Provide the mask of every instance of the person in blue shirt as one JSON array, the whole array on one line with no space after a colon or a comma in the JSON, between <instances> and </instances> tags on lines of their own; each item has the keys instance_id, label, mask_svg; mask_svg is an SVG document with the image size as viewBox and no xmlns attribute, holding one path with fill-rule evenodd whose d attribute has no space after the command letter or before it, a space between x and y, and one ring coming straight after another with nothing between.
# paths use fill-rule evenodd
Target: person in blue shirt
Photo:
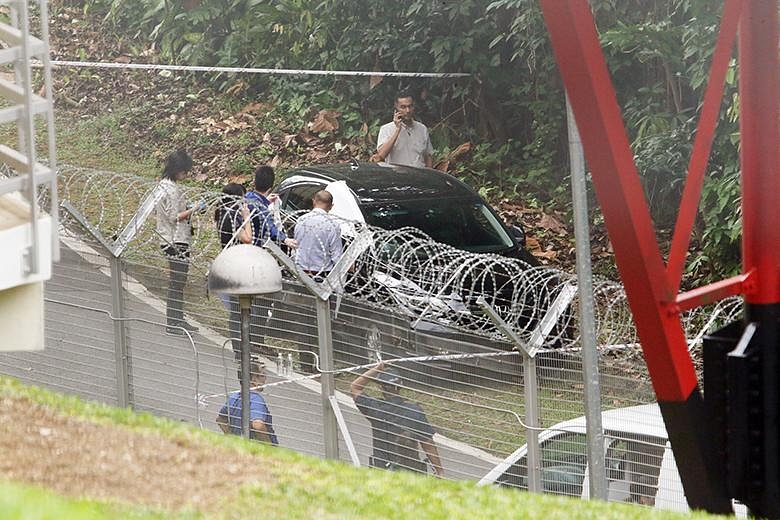
<instances>
[{"instance_id":1,"label":"person in blue shirt","mask_svg":"<svg viewBox=\"0 0 780 520\"><path fill-rule=\"evenodd\" d=\"M261 394L262 388L266 381L265 365L259 361L253 361L250 365L250 379L251 383L250 400L250 438L275 445L279 444L278 440L273 428L273 419L265 400ZM224 433L238 435L242 434L241 422L242 404L240 391L230 393L226 402L220 410L216 420L217 424Z\"/></svg>"},{"instance_id":2,"label":"person in blue shirt","mask_svg":"<svg viewBox=\"0 0 780 520\"><path fill-rule=\"evenodd\" d=\"M254 172L254 189L246 194L246 198L251 214L253 232L252 241L253 245L262 246L269 238L290 247L296 247L297 243L294 239L288 238L283 229L277 228L270 210L269 206L278 199L278 195L271 192L275 181L275 174L273 168L267 165L261 165Z\"/></svg>"}]
</instances>

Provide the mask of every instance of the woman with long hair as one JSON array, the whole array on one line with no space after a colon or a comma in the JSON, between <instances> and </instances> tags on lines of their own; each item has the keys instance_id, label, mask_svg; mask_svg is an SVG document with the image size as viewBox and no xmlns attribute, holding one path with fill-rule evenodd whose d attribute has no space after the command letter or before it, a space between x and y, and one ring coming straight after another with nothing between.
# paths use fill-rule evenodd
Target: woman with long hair
<instances>
[{"instance_id":1,"label":"woman with long hair","mask_svg":"<svg viewBox=\"0 0 780 520\"><path fill-rule=\"evenodd\" d=\"M169 263L170 276L166 302L167 332L170 334L183 335L185 330L192 332L199 330L184 320L184 290L188 272L192 234L191 218L195 211L205 211L205 202L200 200L198 204L188 204L183 190L179 183L188 176L193 164L190 156L185 150L177 150L167 157L159 187L163 194L155 208L157 224L157 232L161 240L160 246Z\"/></svg>"}]
</instances>

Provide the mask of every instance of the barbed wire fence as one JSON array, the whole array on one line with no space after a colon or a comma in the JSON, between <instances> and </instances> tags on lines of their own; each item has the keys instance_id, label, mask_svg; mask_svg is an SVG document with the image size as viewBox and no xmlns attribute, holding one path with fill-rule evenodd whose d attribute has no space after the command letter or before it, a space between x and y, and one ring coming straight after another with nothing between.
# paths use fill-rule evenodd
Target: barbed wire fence
<instances>
[{"instance_id":1,"label":"barbed wire fence","mask_svg":"<svg viewBox=\"0 0 780 520\"><path fill-rule=\"evenodd\" d=\"M525 360L484 311L487 304L524 344L537 346L534 376L539 431L584 415L576 281L572 274L499 256L468 253L436 242L415 229L384 230L360 223L339 221L347 247L369 237L337 284L329 285L333 366L321 366L316 294L287 272L282 293L258 298L251 328L254 351L265 360L269 377L263 389L282 446L321 457L328 452L327 415L333 413L339 425L335 440L340 459L367 466L372 452L372 429L349 396L353 379L381 358L401 370L403 397L420 404L433 428L446 478L479 480L524 444L528 433ZM209 264L222 249L213 216L225 199L223 194L194 187L184 190L188 201L204 201L206 210L193 216L194 236L184 297L187 322L199 330L166 336L165 301L170 272L153 224L146 221L153 208L156 181L124 174L61 166L60 196L63 201L62 259L46 289L47 351L0 355L0 371L32 383L217 429L215 419L228 394L238 389L234 313L206 289ZM605 410L652 403L654 399L622 286L614 281L596 279L594 293L602 404ZM539 471L543 490L586 497L584 440L579 436L562 443L542 445ZM699 349L702 335L741 312L740 301L734 298L684 315L690 349ZM659 454L633 438L631 447L622 447L622 459L652 467ZM563 485L559 473L548 471L566 459L582 471L580 481ZM511 484L528 488L529 468L522 458ZM279 225L290 231L301 214L279 214ZM610 480L615 489L628 482L628 472L613 470ZM322 377L332 377L335 389L324 407ZM655 471L654 494L663 488ZM628 500L625 489L612 498ZM366 392L376 396L376 386L370 385Z\"/></svg>"}]
</instances>

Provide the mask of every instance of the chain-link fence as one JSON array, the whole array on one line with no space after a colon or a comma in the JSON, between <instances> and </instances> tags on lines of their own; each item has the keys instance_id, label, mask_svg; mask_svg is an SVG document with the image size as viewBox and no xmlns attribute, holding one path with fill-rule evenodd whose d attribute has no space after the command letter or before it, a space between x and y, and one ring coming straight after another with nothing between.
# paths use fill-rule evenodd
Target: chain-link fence
<instances>
[{"instance_id":1,"label":"chain-link fence","mask_svg":"<svg viewBox=\"0 0 780 520\"><path fill-rule=\"evenodd\" d=\"M287 271L282 292L255 298L250 327L253 353L265 363L267 375L261 390L280 446L308 454L341 458L356 465L443 472L444 478L472 480L587 498L589 489L582 358L579 351L576 282L570 274L492 255L475 255L438 244L410 228L390 231L354 224L343 236L351 267L315 286L329 288L325 298ZM239 387L237 303L207 292L207 271L222 247L212 215L224 200L221 194L190 188L184 193L190 201L204 200L206 211L193 214L194 235L182 292L184 322L174 327L165 315L171 300L172 261L162 251L153 218L156 184L148 179L68 168L61 174L63 203L62 258L46 288L46 351L0 355L0 372L30 383L219 430L220 410ZM609 499L685 509L684 496L620 284L602 280L595 283L601 400ZM706 330L732 319L739 310L738 302L729 301L685 317L692 349ZM486 308L492 309L522 345L538 349L531 359L497 329ZM377 376L380 381L360 377L380 360L391 361ZM277 225L290 231L301 214L282 215ZM538 443L526 448L527 436Z\"/></svg>"}]
</instances>

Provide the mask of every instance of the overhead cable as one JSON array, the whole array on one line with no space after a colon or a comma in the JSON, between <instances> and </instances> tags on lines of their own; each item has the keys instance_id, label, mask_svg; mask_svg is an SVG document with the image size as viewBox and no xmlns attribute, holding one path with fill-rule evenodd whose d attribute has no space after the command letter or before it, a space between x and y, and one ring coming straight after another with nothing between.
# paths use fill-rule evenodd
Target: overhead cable
<instances>
[{"instance_id":1,"label":"overhead cable","mask_svg":"<svg viewBox=\"0 0 780 520\"><path fill-rule=\"evenodd\" d=\"M147 70L193 72L240 73L278 75L305 75L328 76L393 77L424 78L453 78L468 77L472 75L468 73L411 72L389 71L364 71L330 70L291 69L240 67L201 66L137 63L74 61L52 60L51 65L57 67L70 67Z\"/></svg>"}]
</instances>

